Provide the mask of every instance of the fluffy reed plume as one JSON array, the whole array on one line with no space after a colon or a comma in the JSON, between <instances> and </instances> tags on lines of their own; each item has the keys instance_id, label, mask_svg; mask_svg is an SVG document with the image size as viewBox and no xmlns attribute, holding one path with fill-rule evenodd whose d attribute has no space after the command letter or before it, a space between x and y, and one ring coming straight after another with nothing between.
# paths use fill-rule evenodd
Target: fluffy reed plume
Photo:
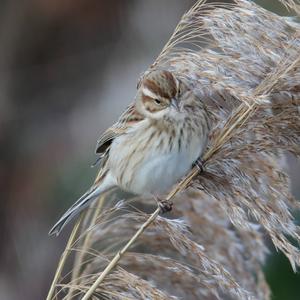
<instances>
[{"instance_id":1,"label":"fluffy reed plume","mask_svg":"<svg viewBox=\"0 0 300 300\"><path fill-rule=\"evenodd\" d=\"M300 229L294 222L292 212L300 206L290 193L288 176L284 171L284 156L287 152L300 157L300 26L290 18L279 17L249 1L237 0L232 4L217 4L198 1L182 18L173 35L151 68L162 68L173 71L184 79L207 105L214 123L207 152L204 156L205 171L200 174L196 168L167 197L171 198L175 195L173 212L167 216L158 216L158 208L150 217L146 212L153 211L153 199L129 199L117 202L110 196L100 199L97 209L89 210L84 219L79 236L75 239L77 228L72 234L47 299L82 299L119 299L270 299L270 292L261 269L268 252L263 237L268 236L276 247L287 256L294 270L300 265L300 253L297 245L300 241ZM66 258L71 249L75 254L75 262L70 274L60 278ZM294 13L300 13L300 4L290 0L281 2ZM132 242L125 244L137 232Z\"/></svg>"}]
</instances>

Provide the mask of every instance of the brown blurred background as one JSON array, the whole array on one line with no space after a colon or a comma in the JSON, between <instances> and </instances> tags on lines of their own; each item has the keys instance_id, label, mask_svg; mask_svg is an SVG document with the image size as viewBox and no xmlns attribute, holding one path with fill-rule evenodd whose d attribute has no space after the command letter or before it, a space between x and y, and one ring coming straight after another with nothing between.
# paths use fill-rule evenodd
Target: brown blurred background
<instances>
[{"instance_id":1,"label":"brown blurred background","mask_svg":"<svg viewBox=\"0 0 300 300\"><path fill-rule=\"evenodd\" d=\"M63 211L86 189L93 180L96 170L89 167L96 160L93 152L96 141L101 132L115 121L119 114L134 97L137 78L155 58L172 32L184 11L193 4L192 0L56 0L1 0L0 5L0 180L1 187L0 218L0 300L44 299L51 282L58 260L66 241L70 226L58 238L48 237L47 232ZM281 256L276 256L267 267L269 282L280 291L274 290L275 299L299 299L299 276L291 275L291 269ZM290 171L294 178L293 187L295 193L299 192L297 172L299 165L293 163ZM270 9L279 10L274 1L263 1Z\"/></svg>"}]
</instances>

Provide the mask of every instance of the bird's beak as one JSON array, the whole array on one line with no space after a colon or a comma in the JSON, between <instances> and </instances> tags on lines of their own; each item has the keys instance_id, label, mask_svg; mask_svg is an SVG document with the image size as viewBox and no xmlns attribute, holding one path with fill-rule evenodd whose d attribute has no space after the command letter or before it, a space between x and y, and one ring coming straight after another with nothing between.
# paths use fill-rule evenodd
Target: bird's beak
<instances>
[{"instance_id":1,"label":"bird's beak","mask_svg":"<svg viewBox=\"0 0 300 300\"><path fill-rule=\"evenodd\" d=\"M178 100L176 98L172 98L171 101L171 107L175 108L176 112L177 111L181 110L179 109Z\"/></svg>"}]
</instances>

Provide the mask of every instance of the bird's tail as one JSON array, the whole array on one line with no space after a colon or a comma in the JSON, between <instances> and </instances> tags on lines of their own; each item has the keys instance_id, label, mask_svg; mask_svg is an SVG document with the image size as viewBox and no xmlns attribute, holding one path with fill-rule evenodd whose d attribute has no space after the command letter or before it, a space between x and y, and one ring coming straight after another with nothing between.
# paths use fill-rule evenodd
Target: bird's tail
<instances>
[{"instance_id":1,"label":"bird's tail","mask_svg":"<svg viewBox=\"0 0 300 300\"><path fill-rule=\"evenodd\" d=\"M94 200L99 197L99 195L103 193L104 192L108 191L109 187L104 189L102 185L95 185L78 199L62 216L49 232L49 235L55 235L53 234L59 235L64 226L68 223L77 215L84 209Z\"/></svg>"}]
</instances>

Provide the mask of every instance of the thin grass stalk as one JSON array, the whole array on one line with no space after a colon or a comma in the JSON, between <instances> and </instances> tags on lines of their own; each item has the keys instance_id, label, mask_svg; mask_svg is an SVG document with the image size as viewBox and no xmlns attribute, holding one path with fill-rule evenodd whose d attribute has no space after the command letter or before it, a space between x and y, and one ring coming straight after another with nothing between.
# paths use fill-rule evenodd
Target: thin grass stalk
<instances>
[{"instance_id":1,"label":"thin grass stalk","mask_svg":"<svg viewBox=\"0 0 300 300\"><path fill-rule=\"evenodd\" d=\"M178 40L176 37L180 32L185 25L184 25L180 22L179 22L176 27L172 35L158 56L157 60L153 63L151 67L153 67L157 65L161 57L165 56L165 55L170 49L174 48L177 43L178 45ZM202 5L207 1L205 0L202 0L198 1L191 7L189 11L182 16L182 19L190 12L197 9L197 8Z\"/></svg>"},{"instance_id":2,"label":"thin grass stalk","mask_svg":"<svg viewBox=\"0 0 300 300\"><path fill-rule=\"evenodd\" d=\"M83 219L83 215L81 215L81 216L74 226L72 231L65 249L61 256L56 272L47 296L46 300L51 300L56 287L58 281L60 277L65 264L68 257L71 251L71 248L75 239L76 236L82 220Z\"/></svg>"},{"instance_id":3,"label":"thin grass stalk","mask_svg":"<svg viewBox=\"0 0 300 300\"><path fill-rule=\"evenodd\" d=\"M80 279L79 274L83 259L86 253L85 251L79 251L76 256L75 258L74 267L72 273L71 281L74 282L74 285L78 284L79 286L80 282ZM98 216L103 207L104 201L105 201L105 197L103 194L98 201L98 203L91 220L88 227L93 227L95 224ZM82 247L82 249L88 249L90 246L91 242L92 230L90 230L86 235L83 242ZM67 300L72 299L72 296L74 292L75 288L71 285L66 298ZM87 214L85 217L88 218Z\"/></svg>"}]
</instances>

